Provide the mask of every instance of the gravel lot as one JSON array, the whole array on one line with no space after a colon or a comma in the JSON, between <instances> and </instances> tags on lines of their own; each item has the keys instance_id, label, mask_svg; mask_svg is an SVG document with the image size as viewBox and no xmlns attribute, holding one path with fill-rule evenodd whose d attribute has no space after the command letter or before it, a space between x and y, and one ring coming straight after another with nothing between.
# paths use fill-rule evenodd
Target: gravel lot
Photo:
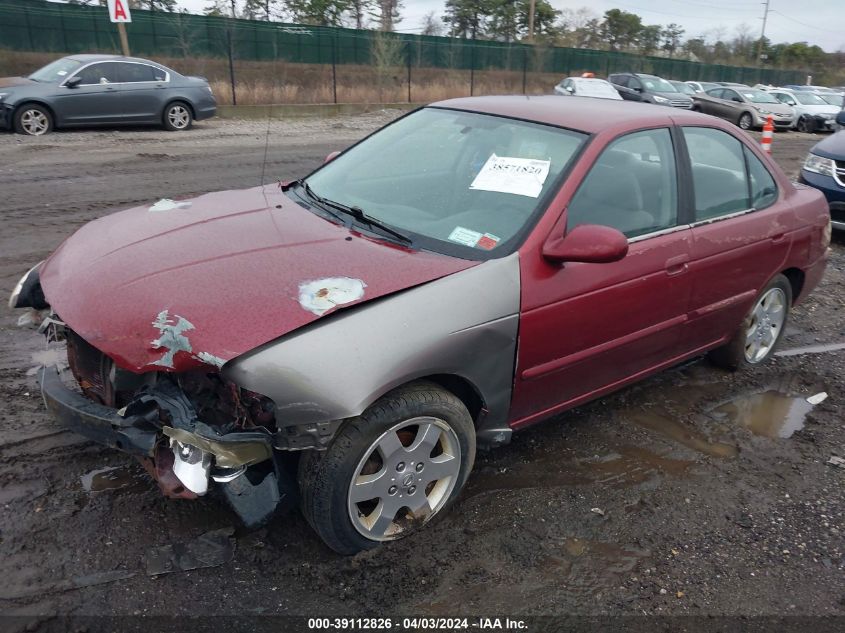
<instances>
[{"instance_id":1,"label":"gravel lot","mask_svg":"<svg viewBox=\"0 0 845 633\"><path fill-rule=\"evenodd\" d=\"M452 513L413 537L352 558L338 558L318 541L297 513L254 533L236 532L234 559L220 567L149 577L144 563L149 549L190 540L211 529L237 526L233 514L214 497L191 502L164 499L134 460L63 431L45 414L31 370L42 343L37 335L14 328L15 315L5 306L0 314L0 525L0 612L44 616L55 614L236 615L536 614L845 615L845 470L825 464L832 455L845 457L845 365L842 350L780 357L763 369L727 374L698 360L516 435L512 445L481 456L468 486ZM213 120L179 135L153 130L65 132L35 139L0 133L0 286L8 292L20 275L84 222L122 208L151 200L259 185L266 146L265 182L307 174L330 151L342 148L396 115L382 113L324 120L257 122ZM845 240L838 237L823 285L795 313L782 348L845 342ZM817 136L790 133L774 135L774 156L792 177ZM804 397L824 391L830 396L815 408L804 403Z\"/></svg>"}]
</instances>

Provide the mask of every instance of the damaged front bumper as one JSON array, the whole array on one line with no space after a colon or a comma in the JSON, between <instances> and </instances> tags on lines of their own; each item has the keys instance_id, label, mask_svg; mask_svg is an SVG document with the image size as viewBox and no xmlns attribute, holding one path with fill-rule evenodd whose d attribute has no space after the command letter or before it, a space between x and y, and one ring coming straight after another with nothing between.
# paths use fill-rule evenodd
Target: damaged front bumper
<instances>
[{"instance_id":1,"label":"damaged front bumper","mask_svg":"<svg viewBox=\"0 0 845 633\"><path fill-rule=\"evenodd\" d=\"M220 435L197 419L191 404L178 387L168 381L147 390L119 411L95 402L64 384L56 366L40 368L38 376L43 398L50 413L66 427L91 440L137 456L167 496L192 498L206 493L209 479L213 480L245 525L251 527L265 523L275 512L296 503L296 485L272 444L272 435L266 431L248 430Z\"/></svg>"}]
</instances>

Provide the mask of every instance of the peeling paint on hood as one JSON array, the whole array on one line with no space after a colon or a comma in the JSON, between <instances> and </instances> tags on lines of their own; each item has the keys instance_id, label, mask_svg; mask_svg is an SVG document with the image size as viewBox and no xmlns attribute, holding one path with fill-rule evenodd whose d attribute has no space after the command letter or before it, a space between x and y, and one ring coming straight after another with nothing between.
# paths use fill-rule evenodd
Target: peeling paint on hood
<instances>
[{"instance_id":1,"label":"peeling paint on hood","mask_svg":"<svg viewBox=\"0 0 845 633\"><path fill-rule=\"evenodd\" d=\"M302 208L273 185L262 188L206 194L190 201L191 206L174 213L150 213L148 205L102 217L86 225L65 241L40 269L40 280L49 304L68 326L124 368L138 372L160 370L184 371L196 367L216 366L287 333L350 306L428 282L476 265L478 262L409 249L338 226ZM303 290L314 295L308 308L302 302ZM309 282L316 282L321 287L309 290ZM348 281L328 287L339 279Z\"/></svg>"}]
</instances>

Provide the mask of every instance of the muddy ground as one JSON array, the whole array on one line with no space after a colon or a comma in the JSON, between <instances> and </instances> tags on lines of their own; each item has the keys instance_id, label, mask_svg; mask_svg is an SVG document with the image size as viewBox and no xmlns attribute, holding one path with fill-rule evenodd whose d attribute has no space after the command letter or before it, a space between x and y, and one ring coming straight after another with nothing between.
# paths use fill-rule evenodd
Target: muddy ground
<instances>
[{"instance_id":1,"label":"muddy ground","mask_svg":"<svg viewBox=\"0 0 845 633\"><path fill-rule=\"evenodd\" d=\"M130 614L161 615L263 614L341 615L432 614L576 614L845 615L845 470L826 464L832 455L845 456L845 350L779 357L765 368L730 375L698 360L516 435L511 445L481 456L467 488L450 514L413 537L352 558L338 557L322 545L296 512L254 533L235 532L234 557L220 567L149 577L145 570L150 549L190 540L208 531L237 525L233 513L214 497L193 502L164 499L134 460L61 430L45 413L30 369L42 344L37 335L14 328L15 315L4 306L0 318L0 613L40 615ZM151 130L60 132L38 140L0 133L0 288L9 291L19 276L86 221L136 203L260 183L268 124L215 120L180 135ZM394 116L378 114L321 121L283 121L271 123L264 180L287 179L307 173L330 151L343 147ZM794 314L782 349L845 342L845 240L837 240L823 285ZM775 135L774 156L792 176L816 137L791 133ZM807 405L803 398L824 391L830 395L821 405Z\"/></svg>"}]
</instances>

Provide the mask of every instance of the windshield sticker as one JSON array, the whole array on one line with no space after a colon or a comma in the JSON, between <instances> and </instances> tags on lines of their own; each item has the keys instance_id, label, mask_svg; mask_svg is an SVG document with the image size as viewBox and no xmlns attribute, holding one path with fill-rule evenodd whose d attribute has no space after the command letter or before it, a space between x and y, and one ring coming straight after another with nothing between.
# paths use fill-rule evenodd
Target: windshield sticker
<instances>
[{"instance_id":1,"label":"windshield sticker","mask_svg":"<svg viewBox=\"0 0 845 633\"><path fill-rule=\"evenodd\" d=\"M550 161L523 158L507 157L502 157L492 154L470 185L470 189L513 194L537 198L540 194L550 169Z\"/></svg>"},{"instance_id":2,"label":"windshield sticker","mask_svg":"<svg viewBox=\"0 0 845 633\"><path fill-rule=\"evenodd\" d=\"M485 233L478 241L476 245L479 248L486 250L491 250L495 248L500 240L500 237L487 233Z\"/></svg>"},{"instance_id":3,"label":"windshield sticker","mask_svg":"<svg viewBox=\"0 0 845 633\"><path fill-rule=\"evenodd\" d=\"M56 72L58 76L63 76L67 75L67 71L63 70L60 70Z\"/></svg>"},{"instance_id":4,"label":"windshield sticker","mask_svg":"<svg viewBox=\"0 0 845 633\"><path fill-rule=\"evenodd\" d=\"M470 247L475 247L483 236L483 234L463 227L457 226L451 233L448 238L451 241Z\"/></svg>"}]
</instances>

